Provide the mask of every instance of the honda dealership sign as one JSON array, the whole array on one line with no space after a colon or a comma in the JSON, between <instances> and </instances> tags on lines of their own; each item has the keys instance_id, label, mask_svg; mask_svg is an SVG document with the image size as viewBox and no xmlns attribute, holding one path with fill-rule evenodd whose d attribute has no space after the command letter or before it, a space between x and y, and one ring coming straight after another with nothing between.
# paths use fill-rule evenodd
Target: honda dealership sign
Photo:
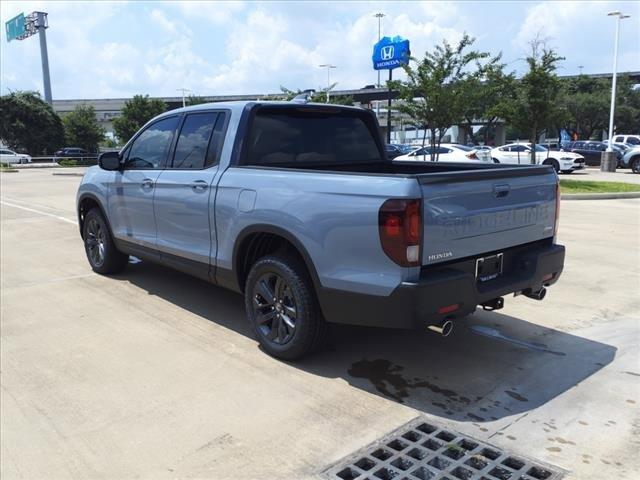
<instances>
[{"instance_id":1,"label":"honda dealership sign","mask_svg":"<svg viewBox=\"0 0 640 480\"><path fill-rule=\"evenodd\" d=\"M399 36L394 37L383 37L379 42L374 45L372 60L373 60L373 66L375 70L393 69L408 63L410 54L409 41Z\"/></svg>"}]
</instances>

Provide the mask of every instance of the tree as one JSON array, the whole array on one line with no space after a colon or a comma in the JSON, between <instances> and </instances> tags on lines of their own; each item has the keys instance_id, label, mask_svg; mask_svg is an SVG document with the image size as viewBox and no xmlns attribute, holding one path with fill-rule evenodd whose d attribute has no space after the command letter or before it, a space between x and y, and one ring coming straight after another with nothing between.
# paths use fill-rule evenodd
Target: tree
<instances>
[{"instance_id":1,"label":"tree","mask_svg":"<svg viewBox=\"0 0 640 480\"><path fill-rule=\"evenodd\" d=\"M640 134L640 88L635 87L635 82L629 77L618 77L616 93L616 106L614 128L614 133Z\"/></svg>"},{"instance_id":2,"label":"tree","mask_svg":"<svg viewBox=\"0 0 640 480\"><path fill-rule=\"evenodd\" d=\"M73 111L64 116L62 120L67 144L81 147L91 152L95 152L100 142L104 140L105 131L98 123L96 119L94 107L89 105L77 105Z\"/></svg>"},{"instance_id":3,"label":"tree","mask_svg":"<svg viewBox=\"0 0 640 480\"><path fill-rule=\"evenodd\" d=\"M474 84L473 79L479 79L490 68L498 64L500 56L491 58L489 53L469 49L473 44L475 39L466 34L454 48L445 40L432 51L427 51L421 61L411 58L418 63L413 69L409 64L403 66L408 78L404 81L387 82L390 89L397 90L401 100L398 109L410 117L413 125L425 129L423 145L426 139L426 130L430 131L431 160L437 160L437 151L445 133L451 126L464 120L470 89ZM480 62L488 58L484 65Z\"/></svg>"},{"instance_id":4,"label":"tree","mask_svg":"<svg viewBox=\"0 0 640 480\"><path fill-rule=\"evenodd\" d=\"M516 88L515 83L515 75L511 73L505 74L504 69L505 65L500 63L494 63L487 66L483 76L471 76L467 81L467 98L465 104L464 116L466 124L467 133L472 136L471 126L480 120L484 122L481 132L484 144L488 144L488 136L499 120L507 114L510 102L514 100Z\"/></svg>"},{"instance_id":5,"label":"tree","mask_svg":"<svg viewBox=\"0 0 640 480\"><path fill-rule=\"evenodd\" d=\"M547 48L540 39L537 38L531 42L531 53L526 59L529 69L528 71L517 84L516 94L514 99L507 108L507 119L518 129L528 131L531 144L531 163L536 164L535 146L540 135L550 127L561 123L563 118L563 111L558 103L561 86L560 81L555 73L558 64L563 58L557 55L555 51Z\"/></svg>"},{"instance_id":6,"label":"tree","mask_svg":"<svg viewBox=\"0 0 640 480\"><path fill-rule=\"evenodd\" d=\"M43 101L38 92L16 91L0 97L0 139L11 148L18 151L25 151L33 156L52 153L64 145L64 132L62 123L59 116L55 113L50 105Z\"/></svg>"},{"instance_id":7,"label":"tree","mask_svg":"<svg viewBox=\"0 0 640 480\"><path fill-rule=\"evenodd\" d=\"M599 131L607 128L609 111L611 88L611 82L606 79L597 79L584 75L563 81L560 104L568 112L567 126L576 131L581 139L589 139Z\"/></svg>"},{"instance_id":8,"label":"tree","mask_svg":"<svg viewBox=\"0 0 640 480\"><path fill-rule=\"evenodd\" d=\"M127 100L122 111L122 115L114 120L113 124L116 135L123 143L127 141L148 121L166 110L166 106L164 102L158 99L150 99L148 95L135 95L131 100Z\"/></svg>"}]
</instances>

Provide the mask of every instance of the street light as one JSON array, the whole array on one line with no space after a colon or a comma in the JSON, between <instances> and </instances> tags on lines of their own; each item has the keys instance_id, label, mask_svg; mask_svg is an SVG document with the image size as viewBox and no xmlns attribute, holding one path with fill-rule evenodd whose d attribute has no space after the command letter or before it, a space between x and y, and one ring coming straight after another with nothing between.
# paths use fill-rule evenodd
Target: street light
<instances>
[{"instance_id":1,"label":"street light","mask_svg":"<svg viewBox=\"0 0 640 480\"><path fill-rule=\"evenodd\" d=\"M374 15L378 20L378 43L381 39L381 19L386 15L383 13L379 12ZM380 112L380 103L379 99L376 103L376 117L379 118ZM377 88L380 88L380 70L378 70L377 73Z\"/></svg>"},{"instance_id":2,"label":"street light","mask_svg":"<svg viewBox=\"0 0 640 480\"><path fill-rule=\"evenodd\" d=\"M326 102L329 103L330 93L329 94L330 86L330 70L333 69L337 68L337 66L330 64L323 64L319 65L319 67L328 69L327 70L327 85L326 98Z\"/></svg>"},{"instance_id":3,"label":"street light","mask_svg":"<svg viewBox=\"0 0 640 480\"><path fill-rule=\"evenodd\" d=\"M607 148L607 152L613 152L613 130L614 122L615 102L615 98L617 78L617 66L618 46L620 22L623 19L628 18L631 16L618 11L612 11L607 15L617 17L615 34L613 63L612 84L610 114L609 125L609 139Z\"/></svg>"},{"instance_id":4,"label":"street light","mask_svg":"<svg viewBox=\"0 0 640 480\"><path fill-rule=\"evenodd\" d=\"M186 105L185 98L185 93L187 92L191 92L191 90L184 88L180 88L175 90L178 91L182 92L182 99L183 109Z\"/></svg>"}]
</instances>

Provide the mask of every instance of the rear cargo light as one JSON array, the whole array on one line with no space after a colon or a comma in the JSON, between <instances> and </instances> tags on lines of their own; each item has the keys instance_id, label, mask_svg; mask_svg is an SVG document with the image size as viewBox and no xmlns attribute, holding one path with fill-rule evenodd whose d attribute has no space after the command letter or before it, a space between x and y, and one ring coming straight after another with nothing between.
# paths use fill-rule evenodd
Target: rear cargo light
<instances>
[{"instance_id":1,"label":"rear cargo light","mask_svg":"<svg viewBox=\"0 0 640 480\"><path fill-rule=\"evenodd\" d=\"M554 234L554 238L558 235L559 222L560 208L561 194L559 181L556 186L556 195L555 216Z\"/></svg>"},{"instance_id":2,"label":"rear cargo light","mask_svg":"<svg viewBox=\"0 0 640 480\"><path fill-rule=\"evenodd\" d=\"M379 211L379 233L383 251L397 264L406 267L420 265L421 255L422 222L421 211L421 200L417 199L410 200L398 199L391 199L384 202Z\"/></svg>"}]
</instances>

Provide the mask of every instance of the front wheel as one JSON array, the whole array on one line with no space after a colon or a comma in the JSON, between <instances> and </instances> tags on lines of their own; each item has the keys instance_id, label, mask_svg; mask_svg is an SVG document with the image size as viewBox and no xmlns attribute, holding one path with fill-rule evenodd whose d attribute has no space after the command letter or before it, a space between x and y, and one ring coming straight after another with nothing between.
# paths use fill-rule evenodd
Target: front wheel
<instances>
[{"instance_id":1,"label":"front wheel","mask_svg":"<svg viewBox=\"0 0 640 480\"><path fill-rule=\"evenodd\" d=\"M552 165L556 173L560 173L560 166L557 160L553 159L550 159L543 162L543 165Z\"/></svg>"},{"instance_id":2,"label":"front wheel","mask_svg":"<svg viewBox=\"0 0 640 480\"><path fill-rule=\"evenodd\" d=\"M247 279L244 290L246 314L260 344L265 351L275 357L287 360L295 360L315 350L323 342L326 325L319 308L310 278L303 264L294 257L286 255L272 255L261 258L253 265Z\"/></svg>"},{"instance_id":3,"label":"front wheel","mask_svg":"<svg viewBox=\"0 0 640 480\"><path fill-rule=\"evenodd\" d=\"M121 272L126 266L128 262L128 256L117 249L113 240L106 222L101 212L98 208L94 208L87 213L84 219L83 228L83 237L86 255L91 267L96 273L105 274L112 274Z\"/></svg>"},{"instance_id":4,"label":"front wheel","mask_svg":"<svg viewBox=\"0 0 640 480\"><path fill-rule=\"evenodd\" d=\"M640 174L640 158L634 158L630 163L630 167L631 169L634 174Z\"/></svg>"}]
</instances>

